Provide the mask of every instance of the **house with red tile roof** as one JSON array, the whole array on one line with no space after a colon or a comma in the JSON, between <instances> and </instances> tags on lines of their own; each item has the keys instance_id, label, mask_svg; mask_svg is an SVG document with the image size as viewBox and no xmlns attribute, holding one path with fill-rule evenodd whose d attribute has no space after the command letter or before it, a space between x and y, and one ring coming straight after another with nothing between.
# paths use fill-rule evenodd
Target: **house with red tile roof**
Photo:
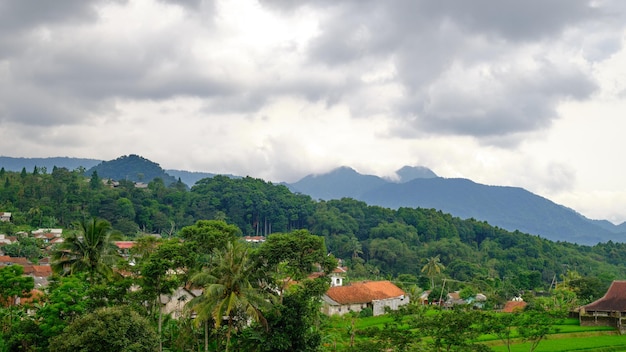
<instances>
[{"instance_id":1,"label":"house with red tile roof","mask_svg":"<svg viewBox=\"0 0 626 352\"><path fill-rule=\"evenodd\" d=\"M330 288L322 298L323 302L322 310L325 315L342 315L351 312L358 312L366 308L371 308L374 316L384 314L386 306L395 311L401 306L409 303L409 298L404 291L389 281L366 281L349 284L348 286L335 286Z\"/></svg>"},{"instance_id":2,"label":"house with red tile roof","mask_svg":"<svg viewBox=\"0 0 626 352\"><path fill-rule=\"evenodd\" d=\"M52 274L52 269L50 265L32 265L24 265L24 275L33 277L36 288L40 288L47 287L49 282L47 281Z\"/></svg>"},{"instance_id":3,"label":"house with red tile roof","mask_svg":"<svg viewBox=\"0 0 626 352\"><path fill-rule=\"evenodd\" d=\"M244 240L248 243L262 243L266 241L266 240L265 236L244 236Z\"/></svg>"},{"instance_id":4,"label":"house with red tile roof","mask_svg":"<svg viewBox=\"0 0 626 352\"><path fill-rule=\"evenodd\" d=\"M30 263L27 258L23 257L12 257L4 255L5 256L0 256L0 266L3 266L16 264L24 266Z\"/></svg>"},{"instance_id":5,"label":"house with red tile roof","mask_svg":"<svg viewBox=\"0 0 626 352\"><path fill-rule=\"evenodd\" d=\"M626 323L626 280L620 280L618 281L613 281L609 288L603 297L591 303L581 307L579 310L579 320L581 326L612 326L618 328L622 334L626 332L626 328L623 323Z\"/></svg>"},{"instance_id":6,"label":"house with red tile roof","mask_svg":"<svg viewBox=\"0 0 626 352\"><path fill-rule=\"evenodd\" d=\"M506 313L519 313L523 311L527 305L527 303L521 300L512 300L514 301L509 301L505 303L505 305L501 311L501 312Z\"/></svg>"}]
</instances>

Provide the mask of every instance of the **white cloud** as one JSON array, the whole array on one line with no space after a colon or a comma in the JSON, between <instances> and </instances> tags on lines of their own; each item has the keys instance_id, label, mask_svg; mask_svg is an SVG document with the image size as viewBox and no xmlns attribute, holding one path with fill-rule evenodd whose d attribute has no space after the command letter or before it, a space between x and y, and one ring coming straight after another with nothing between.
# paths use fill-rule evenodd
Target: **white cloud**
<instances>
[{"instance_id":1,"label":"white cloud","mask_svg":"<svg viewBox=\"0 0 626 352\"><path fill-rule=\"evenodd\" d=\"M367 174L390 175L403 165L425 165L445 177L465 177L487 184L520 186L592 216L626 221L626 201L622 191L626 168L620 164L624 126L621 116L626 104L626 59L623 2L613 1L479 1L468 3L453 1L320 1L190 0L68 1L50 8L33 1L9 0L0 4L0 148L7 156L68 156L113 159L121 155L136 153L170 168L249 175L275 181L290 181L345 164Z\"/></svg>"}]
</instances>

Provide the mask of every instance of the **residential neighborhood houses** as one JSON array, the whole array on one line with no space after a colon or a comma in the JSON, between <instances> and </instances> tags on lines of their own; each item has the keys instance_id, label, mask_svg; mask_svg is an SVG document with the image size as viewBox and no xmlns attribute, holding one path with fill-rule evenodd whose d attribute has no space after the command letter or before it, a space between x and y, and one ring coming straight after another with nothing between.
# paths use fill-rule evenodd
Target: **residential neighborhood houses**
<instances>
[{"instance_id":1,"label":"residential neighborhood houses","mask_svg":"<svg viewBox=\"0 0 626 352\"><path fill-rule=\"evenodd\" d=\"M344 315L352 312L357 313L369 308L374 316L385 314L387 309L395 310L410 303L411 299L405 291L388 280L355 282L344 285L348 268L340 265L329 274L330 287L322 299L322 312L327 315ZM580 325L609 325L624 330L623 321L626 316L626 281L614 281L604 297L580 309ZM0 233L0 267L12 265L20 265L24 267L24 275L33 277L37 291L45 288L52 273L47 256L34 263L23 257L13 257L3 254L2 247L18 241L18 236L8 236ZM161 295L160 300L162 312L176 318L182 314L186 302L202 294L201 290L187 286L181 286L169 295ZM472 305L478 310L488 297L480 293L468 299L462 299L458 291L446 293L440 301L431 302L428 298L431 291L424 291L421 296L412 298L422 304L438 304L445 308L451 308L456 305ZM29 236L39 240L49 249L52 245L63 241L62 229L39 229L29 233L19 233L20 236ZM501 311L511 313L522 311L527 304L517 297L505 304ZM135 245L136 241L114 241L122 257L129 259L130 251ZM265 236L246 236L243 240L250 244L265 242ZM311 278L324 274L320 272L311 274Z\"/></svg>"}]
</instances>

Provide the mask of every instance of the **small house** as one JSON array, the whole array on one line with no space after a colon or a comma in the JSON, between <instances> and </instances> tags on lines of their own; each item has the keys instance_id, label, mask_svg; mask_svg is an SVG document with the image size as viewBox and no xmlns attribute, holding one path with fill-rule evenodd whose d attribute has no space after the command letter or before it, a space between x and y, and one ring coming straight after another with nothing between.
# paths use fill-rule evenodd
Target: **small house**
<instances>
[{"instance_id":1,"label":"small house","mask_svg":"<svg viewBox=\"0 0 626 352\"><path fill-rule=\"evenodd\" d=\"M347 286L334 286L330 288L322 298L323 302L322 312L327 315L342 315L351 312L358 312L366 308L371 308L374 316L385 314L385 308L387 307L392 310L397 310L401 306L409 303L409 298L404 291L389 281L365 281L351 284Z\"/></svg>"},{"instance_id":2,"label":"small house","mask_svg":"<svg viewBox=\"0 0 626 352\"><path fill-rule=\"evenodd\" d=\"M579 320L581 326L612 326L618 328L622 334L626 329L623 324L626 319L626 281L622 280L618 281L613 281L608 290L603 297L591 303L581 307L579 311Z\"/></svg>"}]
</instances>

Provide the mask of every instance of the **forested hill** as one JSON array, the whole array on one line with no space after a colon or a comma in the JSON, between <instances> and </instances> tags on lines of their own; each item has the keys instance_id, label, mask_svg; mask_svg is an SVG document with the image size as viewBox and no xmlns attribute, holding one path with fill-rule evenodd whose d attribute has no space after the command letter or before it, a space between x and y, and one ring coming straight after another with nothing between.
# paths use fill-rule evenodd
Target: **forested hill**
<instances>
[{"instance_id":1,"label":"forested hill","mask_svg":"<svg viewBox=\"0 0 626 352\"><path fill-rule=\"evenodd\" d=\"M327 200L348 197L364 201L369 204L392 208L411 207L434 208L462 218L472 218L484 221L511 231L517 230L541 236L556 241L565 241L583 244L593 244L610 240L622 242L626 241L626 225L615 226L607 221L594 221L586 218L575 211L518 187L489 186L476 183L470 180L438 177L434 174L417 174L413 177L402 177L398 182L370 175L362 175L352 169L343 167L321 175L310 175L288 186L294 191L310 195L315 199Z\"/></svg>"},{"instance_id":2,"label":"forested hill","mask_svg":"<svg viewBox=\"0 0 626 352\"><path fill-rule=\"evenodd\" d=\"M160 178L150 182L147 188L136 188L133 182L122 180L116 188L95 180L87 178L80 172L55 167L49 174L0 171L0 210L13 213L13 223L0 222L0 233L12 234L23 229L45 227L69 227L71 222L88 217L104 218L131 239L140 232L159 233L168 236L175 235L178 230L201 219L223 219L238 226L245 235L259 235L303 229L324 237L328 248L336 257L344 259L349 267L351 277L360 278L388 277L403 274L419 276L428 259L439 256L448 276L454 280L475 282L486 290L494 285L507 285L507 290L521 290L549 286L554 277L574 269L583 276L596 277L607 283L613 279L626 278L626 244L609 242L591 247L562 242L555 242L519 232L510 232L473 219L465 220L433 209L400 208L396 210L367 204L353 199L314 201L309 196L292 193L287 187L248 177L239 179L218 176L201 180L190 189L178 182L167 187Z\"/></svg>"},{"instance_id":3,"label":"forested hill","mask_svg":"<svg viewBox=\"0 0 626 352\"><path fill-rule=\"evenodd\" d=\"M626 242L626 223L616 226L607 221L591 220L572 210L520 188L482 185L465 179L448 179L439 177L428 168L406 166L396 172L397 178L392 179L369 175L363 175L348 167L343 167L321 175L310 175L295 183L287 185L292 191L309 195L314 199L339 199L347 197L390 208L411 207L434 208L462 218L474 218L511 231L518 230L557 241L564 241L586 244L611 241ZM199 179L216 176L214 174L176 170L164 170L157 164L136 155L130 155L106 162L90 159L58 158L16 158L0 157L0 165L7 171L21 171L24 167L30 173L36 166L50 171L55 167L64 167L70 170L95 164L86 172L87 177L96 169L100 178L108 178L146 183L157 177L162 179L167 186L179 179L188 186L193 186ZM233 179L239 176L227 175Z\"/></svg>"},{"instance_id":4,"label":"forested hill","mask_svg":"<svg viewBox=\"0 0 626 352\"><path fill-rule=\"evenodd\" d=\"M167 186L174 183L178 180L167 173L156 163L137 155L132 154L120 157L114 160L103 162L87 170L85 174L90 175L95 171L100 178L119 180L126 180L136 182L142 182L146 183L151 181L156 178L160 178Z\"/></svg>"},{"instance_id":5,"label":"forested hill","mask_svg":"<svg viewBox=\"0 0 626 352\"><path fill-rule=\"evenodd\" d=\"M402 184L388 184L364 194L361 199L369 204L375 204L395 208L402 206L436 208L463 218L474 218L487 221L491 224L510 230L519 230L526 233L536 234L555 241L565 241L583 244L593 244L610 240L622 242L626 241L626 234L615 233L597 225L577 212L520 188L482 185L466 179L431 178L433 179L418 179Z\"/></svg>"}]
</instances>

